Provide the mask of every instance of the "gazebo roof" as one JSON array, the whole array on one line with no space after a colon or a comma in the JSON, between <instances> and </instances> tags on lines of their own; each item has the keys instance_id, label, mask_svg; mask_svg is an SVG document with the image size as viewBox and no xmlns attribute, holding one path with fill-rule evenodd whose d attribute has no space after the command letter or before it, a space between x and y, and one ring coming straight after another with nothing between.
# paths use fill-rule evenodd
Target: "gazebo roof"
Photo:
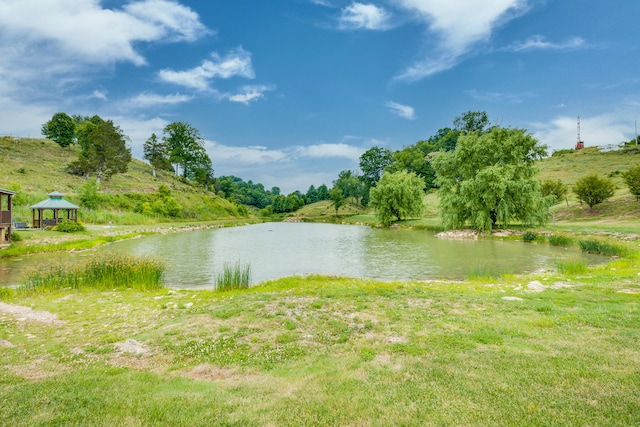
<instances>
[{"instance_id":1,"label":"gazebo roof","mask_svg":"<svg viewBox=\"0 0 640 427\"><path fill-rule=\"evenodd\" d=\"M63 199L63 194L56 191L48 194L49 198L29 207L32 209L65 209L70 210L79 209L79 207Z\"/></svg>"},{"instance_id":2,"label":"gazebo roof","mask_svg":"<svg viewBox=\"0 0 640 427\"><path fill-rule=\"evenodd\" d=\"M0 193L4 194L15 195L16 193L12 191L0 188Z\"/></svg>"}]
</instances>

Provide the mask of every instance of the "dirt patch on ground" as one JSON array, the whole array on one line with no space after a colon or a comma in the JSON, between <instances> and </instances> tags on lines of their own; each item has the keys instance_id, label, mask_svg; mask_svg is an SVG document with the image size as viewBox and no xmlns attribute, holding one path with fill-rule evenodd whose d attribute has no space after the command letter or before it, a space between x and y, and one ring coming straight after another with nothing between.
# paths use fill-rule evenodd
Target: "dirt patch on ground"
<instances>
[{"instance_id":1,"label":"dirt patch on ground","mask_svg":"<svg viewBox=\"0 0 640 427\"><path fill-rule=\"evenodd\" d=\"M23 306L4 303L0 302L0 313L8 314L20 321L31 321L54 325L61 325L66 323L58 318L57 315L46 311L34 310L32 308Z\"/></svg>"}]
</instances>

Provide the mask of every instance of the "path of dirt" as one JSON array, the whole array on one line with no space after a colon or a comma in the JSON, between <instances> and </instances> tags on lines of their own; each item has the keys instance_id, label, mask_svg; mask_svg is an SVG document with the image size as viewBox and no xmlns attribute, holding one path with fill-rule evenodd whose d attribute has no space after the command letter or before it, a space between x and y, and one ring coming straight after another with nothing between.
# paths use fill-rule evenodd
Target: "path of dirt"
<instances>
[{"instance_id":1,"label":"path of dirt","mask_svg":"<svg viewBox=\"0 0 640 427\"><path fill-rule=\"evenodd\" d=\"M60 325L66 323L58 318L57 315L46 311L34 310L32 308L28 307L0 302L0 313L6 313L15 316L19 320L33 321L55 325Z\"/></svg>"}]
</instances>

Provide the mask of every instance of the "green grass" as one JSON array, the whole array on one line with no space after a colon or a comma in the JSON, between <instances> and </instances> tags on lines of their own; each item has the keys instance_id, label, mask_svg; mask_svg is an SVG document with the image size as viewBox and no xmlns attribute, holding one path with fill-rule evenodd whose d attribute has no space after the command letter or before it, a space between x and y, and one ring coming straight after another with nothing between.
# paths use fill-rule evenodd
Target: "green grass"
<instances>
[{"instance_id":1,"label":"green grass","mask_svg":"<svg viewBox=\"0 0 640 427\"><path fill-rule=\"evenodd\" d=\"M624 259L578 280L551 271L545 275L463 283L413 282L384 282L315 276L275 280L232 294L209 291L64 291L13 298L10 302L53 312L65 323L54 327L0 315L0 338L15 345L0 352L0 425L245 425L250 426L423 425L637 425L640 421L640 376L638 343L640 326L640 307L630 289L640 292L637 259ZM149 356L118 352L117 344L133 338L153 351ZM530 294L521 284L534 278L548 285L560 282L574 285ZM517 296L522 300L504 301L504 296Z\"/></svg>"},{"instance_id":2,"label":"green grass","mask_svg":"<svg viewBox=\"0 0 640 427\"><path fill-rule=\"evenodd\" d=\"M242 264L238 263L231 265L227 263L224 264L223 269L216 278L215 285L216 290L221 291L225 291L243 289L247 289L251 285L252 279L251 264Z\"/></svg>"},{"instance_id":3,"label":"green grass","mask_svg":"<svg viewBox=\"0 0 640 427\"><path fill-rule=\"evenodd\" d=\"M585 274L588 270L588 265L582 260L565 260L556 262L556 267L559 273L569 275Z\"/></svg>"},{"instance_id":4,"label":"green grass","mask_svg":"<svg viewBox=\"0 0 640 427\"><path fill-rule=\"evenodd\" d=\"M125 288L144 290L163 288L162 277L164 270L164 264L151 258L130 256L114 254L108 254L94 257L80 265L70 265L60 264L51 266L41 267L29 273L24 284L16 289L18 295L27 295L56 292L62 290L77 290L91 288L106 290Z\"/></svg>"}]
</instances>

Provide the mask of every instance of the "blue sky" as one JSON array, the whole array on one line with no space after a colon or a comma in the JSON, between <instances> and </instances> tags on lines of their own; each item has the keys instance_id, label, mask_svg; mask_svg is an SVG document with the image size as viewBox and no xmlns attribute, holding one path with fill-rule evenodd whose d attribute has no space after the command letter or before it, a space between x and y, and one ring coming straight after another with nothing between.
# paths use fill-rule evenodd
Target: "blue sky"
<instances>
[{"instance_id":1,"label":"blue sky","mask_svg":"<svg viewBox=\"0 0 640 427\"><path fill-rule=\"evenodd\" d=\"M40 126L58 111L113 119L131 139L132 154L141 159L143 142L154 132L160 136L167 123L186 120L200 131L217 175L234 175L289 192L324 183L330 186L341 169L357 170L359 155L374 145L395 150L429 137L467 110L486 110L493 124L525 128L551 149L571 148L576 142L576 118L580 115L582 139L587 146L613 144L635 137L634 121L640 118L640 34L636 24L640 9L638 0L601 1L501 0L378 0L374 1L296 0L170 1L166 0L0 0L0 135L40 137Z\"/></svg>"}]
</instances>

